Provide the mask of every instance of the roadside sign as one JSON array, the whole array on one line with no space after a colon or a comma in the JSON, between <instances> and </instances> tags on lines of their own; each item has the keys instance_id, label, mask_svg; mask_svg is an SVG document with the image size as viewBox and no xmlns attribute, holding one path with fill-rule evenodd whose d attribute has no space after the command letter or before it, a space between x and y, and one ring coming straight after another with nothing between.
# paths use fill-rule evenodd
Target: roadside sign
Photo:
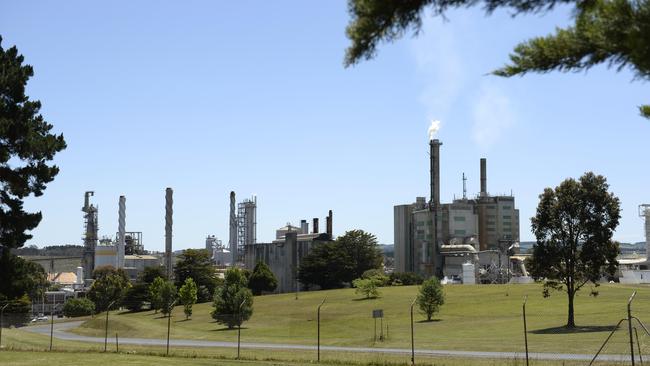
<instances>
[{"instance_id":1,"label":"roadside sign","mask_svg":"<svg viewBox=\"0 0 650 366\"><path fill-rule=\"evenodd\" d=\"M383 318L383 309L376 309L374 310L373 311L373 318Z\"/></svg>"}]
</instances>

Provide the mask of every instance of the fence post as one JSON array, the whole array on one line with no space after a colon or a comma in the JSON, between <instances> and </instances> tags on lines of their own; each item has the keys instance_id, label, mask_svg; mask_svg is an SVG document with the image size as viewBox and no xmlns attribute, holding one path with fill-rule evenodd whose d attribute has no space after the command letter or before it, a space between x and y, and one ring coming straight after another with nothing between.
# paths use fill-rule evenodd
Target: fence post
<instances>
[{"instance_id":1,"label":"fence post","mask_svg":"<svg viewBox=\"0 0 650 366\"><path fill-rule=\"evenodd\" d=\"M411 304L410 307L410 313L411 333L411 364L415 366L415 359L414 354L415 356L414 347L414 327L413 312L413 308L417 299L416 297Z\"/></svg>"},{"instance_id":2,"label":"fence post","mask_svg":"<svg viewBox=\"0 0 650 366\"><path fill-rule=\"evenodd\" d=\"M168 308L168 326L167 333L166 352L167 357L169 354L170 333L171 319L174 306L176 302L176 300L174 300L170 306Z\"/></svg>"},{"instance_id":3,"label":"fence post","mask_svg":"<svg viewBox=\"0 0 650 366\"><path fill-rule=\"evenodd\" d=\"M630 352L631 362L632 366L635 366L634 347L633 334L632 325L631 304L636 294L635 290L628 301L627 308L628 318L627 316L628 324L629 339L630 345Z\"/></svg>"},{"instance_id":4,"label":"fence post","mask_svg":"<svg viewBox=\"0 0 650 366\"><path fill-rule=\"evenodd\" d=\"M240 357L240 343L241 325L242 319L241 314L241 310L243 306L246 301L246 299L245 298L239 306L238 311L238 333L237 352L237 358L239 361Z\"/></svg>"},{"instance_id":5,"label":"fence post","mask_svg":"<svg viewBox=\"0 0 650 366\"><path fill-rule=\"evenodd\" d=\"M2 334L3 322L4 312L5 308L10 304L8 303L1 308L0 309L0 351L2 348Z\"/></svg>"},{"instance_id":6,"label":"fence post","mask_svg":"<svg viewBox=\"0 0 650 366\"><path fill-rule=\"evenodd\" d=\"M320 312L322 305L325 303L326 299L325 297L322 302L320 304L317 309L317 362L320 362Z\"/></svg>"},{"instance_id":7,"label":"fence post","mask_svg":"<svg viewBox=\"0 0 650 366\"><path fill-rule=\"evenodd\" d=\"M106 311L105 330L105 337L104 352L107 352L107 346L108 330L108 326L109 314L111 306L113 306L116 301L112 301L107 307Z\"/></svg>"},{"instance_id":8,"label":"fence post","mask_svg":"<svg viewBox=\"0 0 650 366\"><path fill-rule=\"evenodd\" d=\"M525 349L526 361L526 365L529 366L529 355L527 337L527 325L526 312L527 294L524 299L523 306L522 305L523 311L523 319L524 331Z\"/></svg>"},{"instance_id":9,"label":"fence post","mask_svg":"<svg viewBox=\"0 0 650 366\"><path fill-rule=\"evenodd\" d=\"M52 306L51 315L51 327L50 338L49 351L52 351L53 343L53 335L54 317L54 309Z\"/></svg>"}]
</instances>

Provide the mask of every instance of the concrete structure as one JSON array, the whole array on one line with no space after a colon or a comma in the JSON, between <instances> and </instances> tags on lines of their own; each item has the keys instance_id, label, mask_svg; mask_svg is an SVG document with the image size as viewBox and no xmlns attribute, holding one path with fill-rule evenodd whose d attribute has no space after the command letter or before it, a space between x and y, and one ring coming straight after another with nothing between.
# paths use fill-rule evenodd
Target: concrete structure
<instances>
[{"instance_id":1,"label":"concrete structure","mask_svg":"<svg viewBox=\"0 0 650 366\"><path fill-rule=\"evenodd\" d=\"M236 204L235 192L231 190L230 195L230 210L229 233L229 249L232 256L230 262L233 266L238 260L237 255L238 249L237 251L238 237L237 224L238 224L235 210Z\"/></svg>"},{"instance_id":2,"label":"concrete structure","mask_svg":"<svg viewBox=\"0 0 650 366\"><path fill-rule=\"evenodd\" d=\"M267 264L278 280L278 285L276 292L281 293L290 292L299 290L300 285L296 277L298 268L302 258L309 254L313 247L322 243L331 241L333 239L331 233L322 233L316 232L308 233L308 225L305 225L307 220L301 220L301 227L294 226L289 223L285 226L276 230L276 239L270 243L256 243L245 246L244 264L247 269L252 270L258 262L262 261ZM328 214L330 226L327 230L331 230L332 211Z\"/></svg>"},{"instance_id":3,"label":"concrete structure","mask_svg":"<svg viewBox=\"0 0 650 366\"><path fill-rule=\"evenodd\" d=\"M173 192L172 188L166 188L165 201L165 263L164 265L166 269L167 278L171 280L173 272L172 255L172 237L173 215Z\"/></svg>"},{"instance_id":4,"label":"concrete structure","mask_svg":"<svg viewBox=\"0 0 650 366\"><path fill-rule=\"evenodd\" d=\"M417 197L415 203L394 206L395 272L415 272L426 277L435 275L441 278L446 276L460 279L464 271L463 266L468 260L475 264L477 276L481 270L490 271L495 267L501 268L509 266L508 249L512 249L519 240L519 212L515 207L515 198L511 196L491 196L487 190L487 166L486 159L481 159L481 192L473 199L466 199L465 179L463 179L464 193L462 198L449 203L440 203L440 147L442 143L436 139L430 139L430 199L427 204L425 197Z\"/></svg>"},{"instance_id":5,"label":"concrete structure","mask_svg":"<svg viewBox=\"0 0 650 366\"><path fill-rule=\"evenodd\" d=\"M125 246L125 236L126 228L125 230L126 220L126 200L125 196L120 196L118 206L118 223L117 246L117 268L124 268Z\"/></svg>"},{"instance_id":6,"label":"concrete structure","mask_svg":"<svg viewBox=\"0 0 650 366\"><path fill-rule=\"evenodd\" d=\"M256 236L257 200L255 195L250 199L246 199L238 204L237 227L237 245L238 251L243 255L244 246L254 244L257 240Z\"/></svg>"},{"instance_id":7,"label":"concrete structure","mask_svg":"<svg viewBox=\"0 0 650 366\"><path fill-rule=\"evenodd\" d=\"M124 258L124 269L128 276L131 281L135 281L139 273L143 272L146 267L158 267L162 264L160 258L155 256L149 255L126 255Z\"/></svg>"}]
</instances>

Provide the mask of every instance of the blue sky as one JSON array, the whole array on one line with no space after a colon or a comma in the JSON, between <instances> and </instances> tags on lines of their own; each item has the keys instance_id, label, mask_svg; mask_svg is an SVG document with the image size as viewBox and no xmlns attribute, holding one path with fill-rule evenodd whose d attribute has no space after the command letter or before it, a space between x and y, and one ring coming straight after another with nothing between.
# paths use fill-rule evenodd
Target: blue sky
<instances>
[{"instance_id":1,"label":"blue sky","mask_svg":"<svg viewBox=\"0 0 650 366\"><path fill-rule=\"evenodd\" d=\"M19 1L0 5L0 30L4 49L16 44L36 72L27 89L30 96L43 102L42 114L65 136L69 147L55 158L62 171L41 198L28 200L27 209L43 211L44 218L29 244L81 243L83 191L94 190L100 210L100 235L115 235L119 194L127 196L127 230L143 232L146 249L162 250L164 239L164 188L175 188L174 247L200 247L209 233L228 241L228 192L237 191L238 199L258 195L258 240L271 240L277 227L325 215L333 209L335 235L356 227L376 234L382 243L393 243L393 205L410 202L428 192L427 126L432 118L441 120L441 195L444 202L462 194L462 172L468 176L468 192L473 195L479 190L479 157L488 158L488 190L493 193L514 193L521 213L521 240L532 240L529 224L542 189L591 170L606 176L614 193L622 200L623 216L615 237L622 241L643 241L642 221L637 216L637 204L650 202L646 183L650 177L646 160L650 122L639 117L635 106L650 102L647 84L634 81L631 71L616 72L604 66L580 73L536 75L506 79L485 75L507 61L507 55L520 40L548 33L570 21L570 9L561 7L548 14L514 17L504 10L486 18L480 8L447 13L448 21L428 17L419 38L408 37L380 48L376 59L345 70L341 61L348 42L343 31L348 21L346 1L263 1L209 2L116 1L108 3Z\"/></svg>"}]
</instances>

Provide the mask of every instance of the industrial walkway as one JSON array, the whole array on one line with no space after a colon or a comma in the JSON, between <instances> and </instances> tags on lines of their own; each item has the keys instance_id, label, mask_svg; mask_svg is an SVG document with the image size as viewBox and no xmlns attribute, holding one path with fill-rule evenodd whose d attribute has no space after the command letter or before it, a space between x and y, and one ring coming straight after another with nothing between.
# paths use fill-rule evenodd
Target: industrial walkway
<instances>
[{"instance_id":1,"label":"industrial walkway","mask_svg":"<svg viewBox=\"0 0 650 366\"><path fill-rule=\"evenodd\" d=\"M445 350L435 350L415 349L416 355L470 358L501 359L521 359L525 357L524 352L497 352L475 351ZM92 337L75 334L67 331L81 325L83 321L74 321L54 324L54 338L64 340L97 343L104 343L104 337ZM344 347L340 346L321 346L321 351L401 354L410 356L411 349L394 348ZM185 347L218 347L237 348L237 342L170 339L170 346ZM317 347L313 345L279 344L271 343L252 343L242 342L240 347L251 349L271 349L316 351ZM540 360L579 360L588 361L592 359L594 355L582 354L552 353L530 353L529 358ZM132 338L120 338L118 343L147 346L166 346L166 339ZM28 326L21 329L30 332L50 336L50 324L42 324L44 325ZM609 355L599 355L598 361L606 361L625 362L631 360L629 355ZM115 340L109 337L108 342L114 344Z\"/></svg>"}]
</instances>

